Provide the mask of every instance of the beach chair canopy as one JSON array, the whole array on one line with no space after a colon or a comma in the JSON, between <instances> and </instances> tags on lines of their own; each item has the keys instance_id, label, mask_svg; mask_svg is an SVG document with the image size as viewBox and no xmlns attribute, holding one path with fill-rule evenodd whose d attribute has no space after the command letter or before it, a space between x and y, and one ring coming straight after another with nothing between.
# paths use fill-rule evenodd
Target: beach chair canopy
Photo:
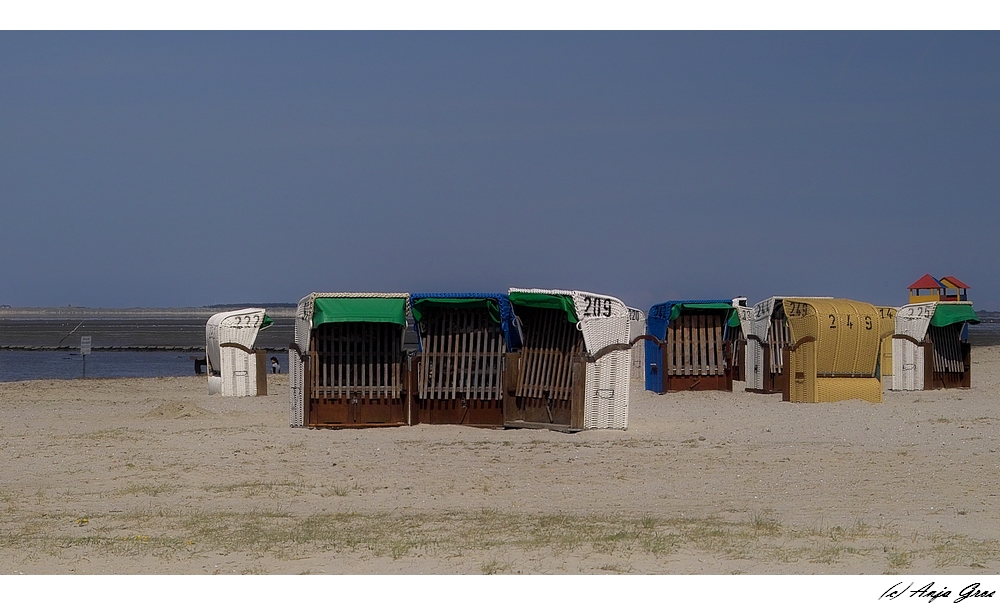
<instances>
[{"instance_id":1,"label":"beach chair canopy","mask_svg":"<svg viewBox=\"0 0 1000 605\"><path fill-rule=\"evenodd\" d=\"M327 323L356 322L391 323L406 326L406 298L367 297L316 297L313 302L312 328Z\"/></svg>"},{"instance_id":2,"label":"beach chair canopy","mask_svg":"<svg viewBox=\"0 0 1000 605\"><path fill-rule=\"evenodd\" d=\"M937 304L935 311L930 321L930 325L936 327L944 327L959 323L979 324L980 322L973 308L971 302L959 302L943 301Z\"/></svg>"},{"instance_id":3,"label":"beach chair canopy","mask_svg":"<svg viewBox=\"0 0 1000 605\"><path fill-rule=\"evenodd\" d=\"M843 299L785 298L783 302L793 341L796 345L808 337L814 339L817 347L816 364L817 375L827 374L841 376L875 376L882 340L893 333L882 320L876 306L867 303Z\"/></svg>"},{"instance_id":4,"label":"beach chair canopy","mask_svg":"<svg viewBox=\"0 0 1000 605\"><path fill-rule=\"evenodd\" d=\"M314 292L302 298L297 305L295 342L304 352L309 346L309 330L325 323L354 322L392 323L406 327L410 315L409 302L409 293L374 293Z\"/></svg>"},{"instance_id":5,"label":"beach chair canopy","mask_svg":"<svg viewBox=\"0 0 1000 605\"><path fill-rule=\"evenodd\" d=\"M206 354L210 366L217 371L221 369L220 349L222 345L237 345L246 349L252 349L259 331L272 325L273 321L266 313L264 308L247 308L217 313L211 316L206 323Z\"/></svg>"},{"instance_id":6,"label":"beach chair canopy","mask_svg":"<svg viewBox=\"0 0 1000 605\"><path fill-rule=\"evenodd\" d=\"M740 327L740 320L732 299L707 299L705 300L674 300L652 305L647 316L647 333L661 340L666 337L666 331L670 322L676 319L683 313L709 310L726 311L726 328Z\"/></svg>"},{"instance_id":7,"label":"beach chair canopy","mask_svg":"<svg viewBox=\"0 0 1000 605\"><path fill-rule=\"evenodd\" d=\"M508 294L511 305L523 307L561 310L565 312L569 322L575 324L579 321L574 302L572 291L556 291L516 290L512 289Z\"/></svg>"},{"instance_id":8,"label":"beach chair canopy","mask_svg":"<svg viewBox=\"0 0 1000 605\"><path fill-rule=\"evenodd\" d=\"M482 308L487 311L491 320L500 325L508 351L515 351L521 348L522 338L518 324L507 295L500 293L419 293L410 295L410 303L415 324L415 330L420 334L420 323L428 308Z\"/></svg>"},{"instance_id":9,"label":"beach chair canopy","mask_svg":"<svg viewBox=\"0 0 1000 605\"><path fill-rule=\"evenodd\" d=\"M970 302L935 301L905 305L898 310L895 315L894 330L896 334L904 335L919 341L924 339L930 326L939 327L944 327L960 323L978 324L979 320Z\"/></svg>"},{"instance_id":10,"label":"beach chair canopy","mask_svg":"<svg viewBox=\"0 0 1000 605\"><path fill-rule=\"evenodd\" d=\"M558 310L564 313L568 322L574 325L583 334L586 351L592 355L605 346L615 344L625 344L629 343L630 317L628 309L622 301L614 297L582 291L509 288L508 297L516 316L519 308L533 308Z\"/></svg>"},{"instance_id":11,"label":"beach chair canopy","mask_svg":"<svg viewBox=\"0 0 1000 605\"><path fill-rule=\"evenodd\" d=\"M772 318L776 309L783 311L783 302L786 298L830 300L833 297L799 297L774 296L759 302L752 307L752 311L749 315L749 326L744 325L744 331L746 335L754 334L761 342L769 342L771 335L769 330Z\"/></svg>"}]
</instances>

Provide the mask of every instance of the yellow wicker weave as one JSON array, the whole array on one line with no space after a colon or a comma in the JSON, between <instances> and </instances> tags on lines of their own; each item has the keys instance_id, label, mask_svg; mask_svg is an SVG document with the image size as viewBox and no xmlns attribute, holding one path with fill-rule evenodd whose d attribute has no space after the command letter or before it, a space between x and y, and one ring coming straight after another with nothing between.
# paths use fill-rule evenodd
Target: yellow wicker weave
<instances>
[{"instance_id":1,"label":"yellow wicker weave","mask_svg":"<svg viewBox=\"0 0 1000 605\"><path fill-rule=\"evenodd\" d=\"M817 402L831 402L857 399L874 403L882 403L882 383L878 379L874 378L817 378Z\"/></svg>"},{"instance_id":2,"label":"yellow wicker weave","mask_svg":"<svg viewBox=\"0 0 1000 605\"><path fill-rule=\"evenodd\" d=\"M854 398L879 403L882 399L882 389L876 372L883 340L893 332L888 323L882 320L878 309L872 304L843 299L803 299L785 298L783 303L793 340L797 345L789 357L789 400L797 402L828 402Z\"/></svg>"},{"instance_id":3,"label":"yellow wicker weave","mask_svg":"<svg viewBox=\"0 0 1000 605\"><path fill-rule=\"evenodd\" d=\"M892 376L893 372L892 349L892 337L895 331L895 319L897 308L886 306L878 306L877 308L880 314L880 318L883 323L882 329L884 334L887 330L890 334L884 338L881 345L881 360L880 364L881 376L887 377Z\"/></svg>"}]
</instances>

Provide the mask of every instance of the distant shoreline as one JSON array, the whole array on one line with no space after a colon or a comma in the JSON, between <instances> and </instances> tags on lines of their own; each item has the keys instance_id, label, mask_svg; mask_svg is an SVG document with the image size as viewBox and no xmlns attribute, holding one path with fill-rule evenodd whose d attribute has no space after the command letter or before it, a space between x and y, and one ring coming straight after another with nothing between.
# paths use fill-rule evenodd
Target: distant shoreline
<instances>
[{"instance_id":1,"label":"distant shoreline","mask_svg":"<svg viewBox=\"0 0 1000 605\"><path fill-rule=\"evenodd\" d=\"M91 351L161 351L194 352L204 353L206 347L202 346L142 345L143 346L92 346ZM73 346L23 345L0 345L0 351L80 351L80 345ZM287 352L288 347L269 347L257 347L268 351L281 352Z\"/></svg>"},{"instance_id":2,"label":"distant shoreline","mask_svg":"<svg viewBox=\"0 0 1000 605\"><path fill-rule=\"evenodd\" d=\"M177 317L202 317L207 318L219 312L247 308L247 305L222 305L209 307L133 308L49 307L0 307L0 319L49 319L114 318L119 317L142 318ZM264 308L271 317L291 318L295 316L296 307L292 305L287 306L259 307Z\"/></svg>"}]
</instances>

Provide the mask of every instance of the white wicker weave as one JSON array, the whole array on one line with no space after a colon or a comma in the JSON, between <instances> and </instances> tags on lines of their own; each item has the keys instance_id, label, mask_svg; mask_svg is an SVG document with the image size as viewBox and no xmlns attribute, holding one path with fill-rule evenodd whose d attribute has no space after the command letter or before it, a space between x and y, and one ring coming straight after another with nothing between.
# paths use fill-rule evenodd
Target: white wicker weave
<instances>
[{"instance_id":1,"label":"white wicker weave","mask_svg":"<svg viewBox=\"0 0 1000 605\"><path fill-rule=\"evenodd\" d=\"M210 317L206 325L206 356L209 380L209 392L214 393L217 387L223 396L257 396L257 384L256 356L240 348L228 346L233 344L252 350L258 333L265 316L265 310L261 308L247 308L234 311L217 313Z\"/></svg>"},{"instance_id":2,"label":"white wicker weave","mask_svg":"<svg viewBox=\"0 0 1000 605\"><path fill-rule=\"evenodd\" d=\"M924 390L924 349L907 340L893 338L893 364L892 391ZM895 334L908 336L918 341L923 341L937 306L937 302L922 303L905 305L897 311L895 323Z\"/></svg>"},{"instance_id":3,"label":"white wicker weave","mask_svg":"<svg viewBox=\"0 0 1000 605\"><path fill-rule=\"evenodd\" d=\"M753 305L748 324L743 326L745 336L753 335L766 343L770 325L771 317L776 304L780 304L781 297L772 297ZM764 366L763 348L758 340L748 339L746 344L745 363L746 389L762 389L764 372L768 370ZM743 324L742 315L741 316L741 324Z\"/></svg>"},{"instance_id":4,"label":"white wicker weave","mask_svg":"<svg viewBox=\"0 0 1000 605\"><path fill-rule=\"evenodd\" d=\"M644 343L641 342L632 348L631 357L631 367L630 374L632 382L644 383L644 377L645 367L644 354L645 350ZM630 315L630 325L629 338L633 339L646 333L646 313L641 310L633 308L628 308Z\"/></svg>"},{"instance_id":5,"label":"white wicker weave","mask_svg":"<svg viewBox=\"0 0 1000 605\"><path fill-rule=\"evenodd\" d=\"M740 322L741 329L745 339L745 336L751 333L754 315L754 307L740 306L736 306L737 312Z\"/></svg>"},{"instance_id":6,"label":"white wicker weave","mask_svg":"<svg viewBox=\"0 0 1000 605\"><path fill-rule=\"evenodd\" d=\"M300 299L297 308L295 318L295 339L294 343L303 354L307 354L309 350L314 306L314 301L318 298L403 298L406 302L408 317L410 301L408 293L364 293L342 292L314 292ZM295 350L289 350L289 422L291 427L304 427L306 423L306 407L304 399L304 369L302 357Z\"/></svg>"},{"instance_id":7,"label":"white wicker weave","mask_svg":"<svg viewBox=\"0 0 1000 605\"><path fill-rule=\"evenodd\" d=\"M629 388L631 369L631 350L610 352L593 363L587 363L584 414L584 428L628 429ZM613 344L628 344L630 340L630 316L628 308L619 298L579 291L510 288L508 293L519 292L571 296L579 319L577 327L582 333L586 350L591 356L604 347ZM608 314L600 316L587 315L588 299L592 306L594 298L611 303Z\"/></svg>"}]
</instances>

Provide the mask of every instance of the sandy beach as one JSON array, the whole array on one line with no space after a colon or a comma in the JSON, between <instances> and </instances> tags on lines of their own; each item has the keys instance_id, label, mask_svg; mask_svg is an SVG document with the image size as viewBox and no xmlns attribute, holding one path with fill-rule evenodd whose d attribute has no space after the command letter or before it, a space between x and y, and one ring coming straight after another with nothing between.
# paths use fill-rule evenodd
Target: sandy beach
<instances>
[{"instance_id":1,"label":"sandy beach","mask_svg":"<svg viewBox=\"0 0 1000 605\"><path fill-rule=\"evenodd\" d=\"M733 393L652 394L633 383L629 430L567 434L538 430L497 430L425 425L392 429L313 430L288 428L287 375L270 376L267 397L236 399L208 395L205 377L13 382L0 384L0 511L0 573L67 574L413 574L583 574L626 573L679 574L998 574L1000 567L1000 347L974 347L972 390L886 393L883 403L790 404L771 396L744 393L740 382Z\"/></svg>"}]
</instances>

